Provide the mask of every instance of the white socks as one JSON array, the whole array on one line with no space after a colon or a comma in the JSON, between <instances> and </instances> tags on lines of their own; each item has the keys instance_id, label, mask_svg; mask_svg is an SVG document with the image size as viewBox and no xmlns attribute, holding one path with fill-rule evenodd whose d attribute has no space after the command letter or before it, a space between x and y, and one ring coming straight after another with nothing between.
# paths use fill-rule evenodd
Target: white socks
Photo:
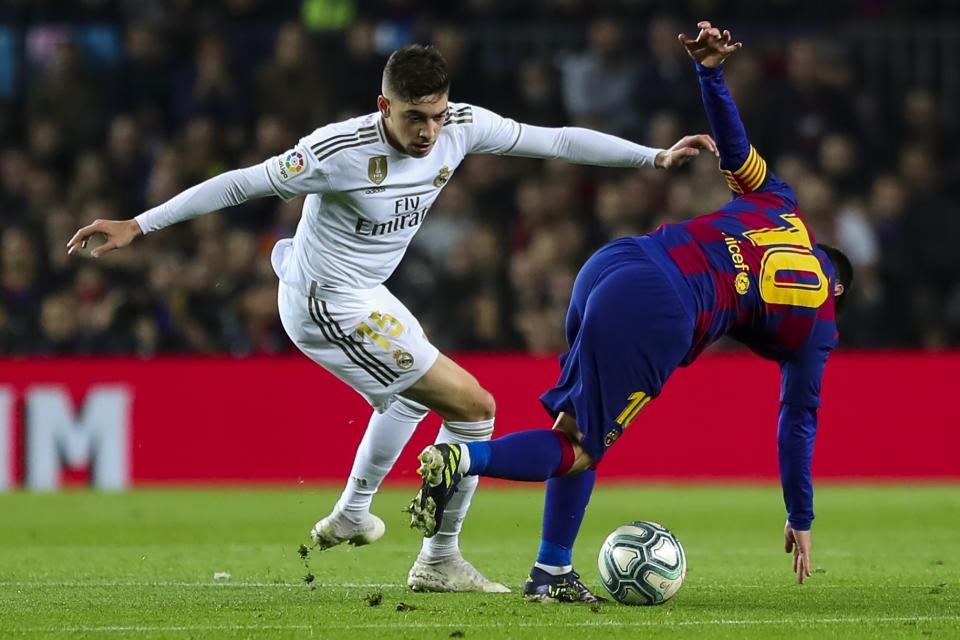
<instances>
[{"instance_id":1,"label":"white socks","mask_svg":"<svg viewBox=\"0 0 960 640\"><path fill-rule=\"evenodd\" d=\"M394 464L419 424L429 412L427 408L412 401L398 399L383 413L374 412L356 454L349 478L335 509L355 523L363 521L369 512L371 502L381 483ZM420 556L423 561L435 561L459 554L459 533L479 480L476 475L462 478L456 492L446 507L442 526L435 536L423 540ZM494 419L475 422L445 422L438 433L435 443L459 443L490 440L494 427Z\"/></svg>"},{"instance_id":2,"label":"white socks","mask_svg":"<svg viewBox=\"0 0 960 640\"><path fill-rule=\"evenodd\" d=\"M571 565L558 566L541 564L541 563L535 561L534 566L554 576L563 575L569 573L573 570L573 566Z\"/></svg>"},{"instance_id":3,"label":"white socks","mask_svg":"<svg viewBox=\"0 0 960 640\"><path fill-rule=\"evenodd\" d=\"M429 412L427 408L412 401L399 399L390 405L384 413L373 412L363 438L357 450L349 478L335 509L340 511L351 521L360 522L369 512L371 502L382 481L392 467L419 424Z\"/></svg>"},{"instance_id":4,"label":"white socks","mask_svg":"<svg viewBox=\"0 0 960 640\"><path fill-rule=\"evenodd\" d=\"M429 561L459 554L459 535L463 521L468 510L479 480L479 476L468 476L461 479L458 485L458 490L449 501L445 510L441 529L431 538L424 538L420 555L422 559ZM483 441L491 439L494 427L494 419L475 422L445 422L438 433L436 443L455 443L460 444L473 441Z\"/></svg>"}]
</instances>

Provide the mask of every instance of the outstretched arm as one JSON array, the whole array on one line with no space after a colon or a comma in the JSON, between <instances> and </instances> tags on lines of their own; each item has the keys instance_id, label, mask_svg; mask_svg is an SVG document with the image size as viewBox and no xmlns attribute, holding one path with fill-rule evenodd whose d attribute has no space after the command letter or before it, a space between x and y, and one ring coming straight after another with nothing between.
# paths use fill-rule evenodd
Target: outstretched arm
<instances>
[{"instance_id":1,"label":"outstretched arm","mask_svg":"<svg viewBox=\"0 0 960 640\"><path fill-rule=\"evenodd\" d=\"M781 362L781 404L778 422L778 455L783 497L787 513L787 520L784 530L785 552L793 552L793 567L797 580L802 583L811 573L810 552L812 523L814 518L814 502L811 466L818 425L817 409L820 405L820 396L824 368L832 346L826 342L819 348L812 348Z\"/></svg>"},{"instance_id":2,"label":"outstretched arm","mask_svg":"<svg viewBox=\"0 0 960 640\"><path fill-rule=\"evenodd\" d=\"M168 201L129 220L116 221L98 220L79 230L68 243L68 251L71 255L80 253L85 247L90 237L97 233L106 235L105 243L91 251L90 255L97 258L112 250L126 246L138 236L217 210L242 203L249 199L274 194L262 164L251 167L226 172L188 189Z\"/></svg>"},{"instance_id":3,"label":"outstretched arm","mask_svg":"<svg viewBox=\"0 0 960 640\"><path fill-rule=\"evenodd\" d=\"M144 234L217 210L238 205L250 199L275 194L262 165L226 172L188 189L166 202L135 217L136 221Z\"/></svg>"},{"instance_id":4,"label":"outstretched arm","mask_svg":"<svg viewBox=\"0 0 960 640\"><path fill-rule=\"evenodd\" d=\"M686 136L668 149L659 149L643 146L618 137L579 127L548 128L522 124L480 107L465 105L460 112L469 111L468 153L493 154L548 159L558 159L580 164L616 167L652 167L670 169L680 166L699 154L701 148L716 154L716 146L709 135Z\"/></svg>"},{"instance_id":5,"label":"outstretched arm","mask_svg":"<svg viewBox=\"0 0 960 640\"><path fill-rule=\"evenodd\" d=\"M633 143L621 138L588 129L576 127L549 128L526 125L519 125L521 130L516 146L504 155L566 160L570 162L603 166L650 167L670 169L680 166L698 155L701 148L716 153L716 147L709 135L686 136L669 149L656 149Z\"/></svg>"},{"instance_id":6,"label":"outstretched arm","mask_svg":"<svg viewBox=\"0 0 960 640\"><path fill-rule=\"evenodd\" d=\"M780 474L784 500L787 511L787 521L785 527L785 551L793 554L793 566L798 582L802 583L811 575L810 554L811 525L814 517L813 504L813 488L810 469L814 442L817 429L817 414L816 409L783 402L780 409L778 429L778 447Z\"/></svg>"},{"instance_id":7,"label":"outstretched arm","mask_svg":"<svg viewBox=\"0 0 960 640\"><path fill-rule=\"evenodd\" d=\"M299 195L324 192L329 189L329 181L318 161L302 141L290 150L251 167L229 171L209 179L184 191L166 202L131 219L118 221L98 220L78 231L68 243L68 253L98 258L112 250L126 246L137 237L198 216L242 203L253 198L275 195L287 200ZM105 235L102 245L94 247L97 233Z\"/></svg>"},{"instance_id":8,"label":"outstretched arm","mask_svg":"<svg viewBox=\"0 0 960 640\"><path fill-rule=\"evenodd\" d=\"M720 155L720 167L731 189L738 194L742 194L760 190L768 176L766 162L750 144L735 103L729 92L723 77L722 64L728 56L742 47L740 42L733 43L731 34L726 30L722 32L705 20L698 23L700 31L696 39L683 34L678 34L678 39L696 63L704 106Z\"/></svg>"}]
</instances>

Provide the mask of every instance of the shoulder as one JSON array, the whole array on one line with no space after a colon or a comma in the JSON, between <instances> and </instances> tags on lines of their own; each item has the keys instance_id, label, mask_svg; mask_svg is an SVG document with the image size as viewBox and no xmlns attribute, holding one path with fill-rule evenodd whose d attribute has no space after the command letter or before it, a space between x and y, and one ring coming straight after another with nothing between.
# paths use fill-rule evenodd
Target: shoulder
<instances>
[{"instance_id":1,"label":"shoulder","mask_svg":"<svg viewBox=\"0 0 960 640\"><path fill-rule=\"evenodd\" d=\"M378 112L363 116L327 125L317 129L300 140L301 145L310 152L318 162L323 162L343 151L384 141Z\"/></svg>"},{"instance_id":2,"label":"shoulder","mask_svg":"<svg viewBox=\"0 0 960 640\"><path fill-rule=\"evenodd\" d=\"M483 117L478 115L481 109L474 105L465 103L452 102L448 103L448 111L440 135L455 144L464 153L468 153L472 147L477 136L476 131L478 126L482 126Z\"/></svg>"},{"instance_id":3,"label":"shoulder","mask_svg":"<svg viewBox=\"0 0 960 640\"><path fill-rule=\"evenodd\" d=\"M473 124L475 115L478 110L478 108L471 104L450 102L448 105L448 113L443 126L452 125L466 125Z\"/></svg>"},{"instance_id":4,"label":"shoulder","mask_svg":"<svg viewBox=\"0 0 960 640\"><path fill-rule=\"evenodd\" d=\"M457 103L451 102L448 106L448 113L441 132L461 141L464 145L469 146L470 142L473 138L473 132L476 126L476 120L478 112L478 108L473 105L465 103Z\"/></svg>"}]
</instances>

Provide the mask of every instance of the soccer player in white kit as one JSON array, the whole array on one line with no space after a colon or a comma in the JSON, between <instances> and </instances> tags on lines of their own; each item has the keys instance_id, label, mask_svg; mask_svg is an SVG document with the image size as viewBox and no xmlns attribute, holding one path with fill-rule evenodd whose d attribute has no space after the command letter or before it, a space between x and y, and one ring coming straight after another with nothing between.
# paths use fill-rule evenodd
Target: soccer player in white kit
<instances>
[{"instance_id":1,"label":"soccer player in white kit","mask_svg":"<svg viewBox=\"0 0 960 640\"><path fill-rule=\"evenodd\" d=\"M433 46L410 45L394 52L386 64L376 113L320 127L288 151L257 165L220 174L127 221L96 221L78 231L68 244L68 252L99 256L129 244L135 237L257 197L276 195L286 200L306 195L295 237L277 242L270 259L279 279L278 310L287 335L302 352L364 396L374 409L345 488L333 511L315 525L310 535L322 550L346 542L356 545L371 544L384 534L383 520L370 513L371 499L418 425L431 409L444 418L436 443L460 443L490 439L494 428L495 401L474 377L436 349L414 316L382 284L393 272L438 195L467 154L477 153L561 159L576 163L607 166L672 168L683 164L704 149L717 152L710 136L687 136L668 150L650 148L582 128L544 128L517 123L474 105L448 102L449 80L445 59ZM460 554L458 535L478 481L475 476L462 479L437 534L425 540L407 579L414 590L509 592L508 588L483 576ZM103 245L89 250L87 239L98 232L107 236Z\"/></svg>"}]
</instances>

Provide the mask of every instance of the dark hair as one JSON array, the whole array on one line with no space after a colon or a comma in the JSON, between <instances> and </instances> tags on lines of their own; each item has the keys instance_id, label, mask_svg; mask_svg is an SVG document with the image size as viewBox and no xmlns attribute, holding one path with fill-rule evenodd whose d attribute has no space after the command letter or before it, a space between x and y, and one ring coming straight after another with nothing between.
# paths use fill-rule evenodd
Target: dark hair
<instances>
[{"instance_id":1,"label":"dark hair","mask_svg":"<svg viewBox=\"0 0 960 640\"><path fill-rule=\"evenodd\" d=\"M837 281L842 284L844 290L842 294L834 297L834 303L836 311L841 312L853 281L854 276L854 272L852 264L847 256L837 248L827 245L818 243L816 246L825 253L833 265L835 272Z\"/></svg>"},{"instance_id":2,"label":"dark hair","mask_svg":"<svg viewBox=\"0 0 960 640\"><path fill-rule=\"evenodd\" d=\"M437 48L431 45L413 44L394 51L386 63L383 74L383 87L402 100L414 103L425 97L448 93L450 82L446 60Z\"/></svg>"}]
</instances>

